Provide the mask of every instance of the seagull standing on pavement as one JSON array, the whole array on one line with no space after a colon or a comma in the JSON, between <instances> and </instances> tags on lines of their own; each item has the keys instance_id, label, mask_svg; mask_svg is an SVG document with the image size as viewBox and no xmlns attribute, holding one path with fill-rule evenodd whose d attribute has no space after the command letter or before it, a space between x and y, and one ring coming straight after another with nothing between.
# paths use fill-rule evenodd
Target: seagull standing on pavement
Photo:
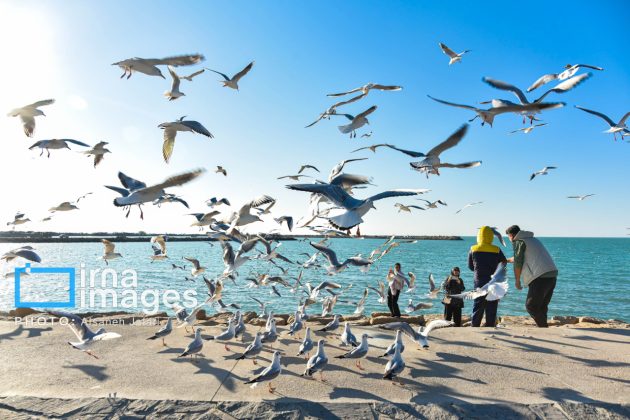
<instances>
[{"instance_id":1,"label":"seagull standing on pavement","mask_svg":"<svg viewBox=\"0 0 630 420\"><path fill-rule=\"evenodd\" d=\"M191 120L184 120L185 116L182 116L181 118L175 121L162 123L157 127L164 130L163 152L163 157L166 163L168 163L172 155L177 132L191 132L203 135L211 139L215 137L199 122Z\"/></svg>"},{"instance_id":2,"label":"seagull standing on pavement","mask_svg":"<svg viewBox=\"0 0 630 420\"><path fill-rule=\"evenodd\" d=\"M268 381L268 390L270 393L274 393L275 389L272 385L272 380L278 377L281 373L281 357L279 351L274 351L273 356L272 363L266 368L257 376L245 382L245 384L252 384L251 387L255 387L258 383Z\"/></svg>"},{"instance_id":3,"label":"seagull standing on pavement","mask_svg":"<svg viewBox=\"0 0 630 420\"><path fill-rule=\"evenodd\" d=\"M308 360L305 371L301 376L312 377L315 372L319 371L320 373L321 380L324 381L323 374L322 370L328 362L328 359L325 353L324 348L325 340L321 339L318 342L317 353Z\"/></svg>"},{"instance_id":4,"label":"seagull standing on pavement","mask_svg":"<svg viewBox=\"0 0 630 420\"><path fill-rule=\"evenodd\" d=\"M35 121L35 116L45 116L44 112L37 108L53 104L56 101L53 99L46 99L48 100L43 100L18 108L12 110L6 115L13 117L19 117L22 122L24 132L28 137L32 137L36 126Z\"/></svg>"},{"instance_id":5,"label":"seagull standing on pavement","mask_svg":"<svg viewBox=\"0 0 630 420\"><path fill-rule=\"evenodd\" d=\"M351 359L358 359L355 361L355 365L360 371L365 369L361 366L360 359L365 357L368 353L369 349L368 340L368 335L364 333L361 337L361 341L359 345L355 347L350 351L344 354L335 357L335 358L344 359L346 358Z\"/></svg>"},{"instance_id":6,"label":"seagull standing on pavement","mask_svg":"<svg viewBox=\"0 0 630 420\"><path fill-rule=\"evenodd\" d=\"M146 339L149 340L154 340L158 338L162 338L162 345L166 347L166 344L164 338L169 335L172 331L172 318L169 317L166 324L161 328L152 336Z\"/></svg>"}]
</instances>

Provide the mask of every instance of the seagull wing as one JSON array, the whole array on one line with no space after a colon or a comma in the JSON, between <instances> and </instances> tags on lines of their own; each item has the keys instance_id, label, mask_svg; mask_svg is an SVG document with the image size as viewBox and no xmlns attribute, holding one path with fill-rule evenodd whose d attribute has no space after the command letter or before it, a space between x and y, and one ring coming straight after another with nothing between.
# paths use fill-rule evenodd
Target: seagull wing
<instances>
[{"instance_id":1,"label":"seagull wing","mask_svg":"<svg viewBox=\"0 0 630 420\"><path fill-rule=\"evenodd\" d=\"M64 311L47 311L52 315L61 318L65 318L69 320L68 325L75 334L78 339L82 341L89 338L94 334L92 332L83 320L78 316L72 313Z\"/></svg>"},{"instance_id":2,"label":"seagull wing","mask_svg":"<svg viewBox=\"0 0 630 420\"><path fill-rule=\"evenodd\" d=\"M154 65L168 65L177 67L196 64L206 59L202 54L194 54L192 55L185 55L168 57L160 59L150 59L145 61L148 63Z\"/></svg>"},{"instance_id":3,"label":"seagull wing","mask_svg":"<svg viewBox=\"0 0 630 420\"><path fill-rule=\"evenodd\" d=\"M439 43L439 45L444 54L445 54L451 58L454 58L458 56L455 52L450 49L449 47L442 43Z\"/></svg>"},{"instance_id":4,"label":"seagull wing","mask_svg":"<svg viewBox=\"0 0 630 420\"><path fill-rule=\"evenodd\" d=\"M331 106L332 109L355 102L361 99L367 95L367 91L366 93L362 93L347 100L338 102L336 103Z\"/></svg>"},{"instance_id":5,"label":"seagull wing","mask_svg":"<svg viewBox=\"0 0 630 420\"><path fill-rule=\"evenodd\" d=\"M342 96L357 92L361 91L363 88L364 87L359 87L345 92L328 94L326 95L330 97L335 97Z\"/></svg>"},{"instance_id":6,"label":"seagull wing","mask_svg":"<svg viewBox=\"0 0 630 420\"><path fill-rule=\"evenodd\" d=\"M292 184L287 186L287 188L292 190L303 191L320 194L329 199L333 204L347 208L355 208L363 202L352 197L340 187L336 185L326 184Z\"/></svg>"},{"instance_id":7,"label":"seagull wing","mask_svg":"<svg viewBox=\"0 0 630 420\"><path fill-rule=\"evenodd\" d=\"M430 291L433 292L436 288L433 274L431 273L428 278L429 285L430 287Z\"/></svg>"},{"instance_id":8,"label":"seagull wing","mask_svg":"<svg viewBox=\"0 0 630 420\"><path fill-rule=\"evenodd\" d=\"M376 201L381 199L400 196L411 196L421 194L430 191L425 189L418 189L416 190L396 190L386 191L375 195L370 197L366 200L372 201Z\"/></svg>"},{"instance_id":9,"label":"seagull wing","mask_svg":"<svg viewBox=\"0 0 630 420\"><path fill-rule=\"evenodd\" d=\"M204 68L207 70L211 71L220 75L227 81L230 81L230 78L225 74L215 70L208 68Z\"/></svg>"},{"instance_id":10,"label":"seagull wing","mask_svg":"<svg viewBox=\"0 0 630 420\"><path fill-rule=\"evenodd\" d=\"M49 99L45 100L41 100L28 105L22 108L38 108L42 106L50 105L55 103L55 100L53 99Z\"/></svg>"},{"instance_id":11,"label":"seagull wing","mask_svg":"<svg viewBox=\"0 0 630 420\"><path fill-rule=\"evenodd\" d=\"M36 125L34 117L25 115L20 115L20 120L22 121L24 133L29 137L32 137Z\"/></svg>"},{"instance_id":12,"label":"seagull wing","mask_svg":"<svg viewBox=\"0 0 630 420\"><path fill-rule=\"evenodd\" d=\"M239 72L235 74L232 78L232 81L237 82L251 70L254 64L254 61L252 61L244 68Z\"/></svg>"},{"instance_id":13,"label":"seagull wing","mask_svg":"<svg viewBox=\"0 0 630 420\"><path fill-rule=\"evenodd\" d=\"M524 94L521 89L520 89L515 86L499 80L493 79L485 77L481 80L493 87L500 90L510 91L514 93L519 100L521 104L528 104L529 102Z\"/></svg>"},{"instance_id":14,"label":"seagull wing","mask_svg":"<svg viewBox=\"0 0 630 420\"><path fill-rule=\"evenodd\" d=\"M584 81L592 76L592 73L585 73L568 79L560 83L553 88L547 91L537 99L536 98L535 102L539 102L543 100L548 94L553 92L561 94L570 90L582 83Z\"/></svg>"},{"instance_id":15,"label":"seagull wing","mask_svg":"<svg viewBox=\"0 0 630 420\"><path fill-rule=\"evenodd\" d=\"M363 147L354 150L350 153L354 153L363 150L369 149L375 152L378 147L383 147L387 146L390 147L390 145L386 144L374 144L374 145Z\"/></svg>"},{"instance_id":16,"label":"seagull wing","mask_svg":"<svg viewBox=\"0 0 630 420\"><path fill-rule=\"evenodd\" d=\"M482 161L475 161L471 162L468 162L456 164L452 164L444 162L445 163L440 163L441 168L442 167L453 168L468 168L480 166L482 163Z\"/></svg>"},{"instance_id":17,"label":"seagull wing","mask_svg":"<svg viewBox=\"0 0 630 420\"><path fill-rule=\"evenodd\" d=\"M389 91L397 91L402 90L402 86L386 85L375 84L373 85L372 85L371 89L375 89Z\"/></svg>"},{"instance_id":18,"label":"seagull wing","mask_svg":"<svg viewBox=\"0 0 630 420\"><path fill-rule=\"evenodd\" d=\"M12 253L27 260L35 262L41 262L41 257L32 250L28 249L20 249L18 250L12 252Z\"/></svg>"},{"instance_id":19,"label":"seagull wing","mask_svg":"<svg viewBox=\"0 0 630 420\"><path fill-rule=\"evenodd\" d=\"M577 108L586 112L597 116L603 119L612 127L616 125L615 122L606 115L602 113L592 110L587 109L576 105L575 108ZM626 119L627 117L628 113L627 115L626 113Z\"/></svg>"},{"instance_id":20,"label":"seagull wing","mask_svg":"<svg viewBox=\"0 0 630 420\"><path fill-rule=\"evenodd\" d=\"M322 253L326 258L332 266L339 266L340 264L337 258L336 254L333 250L318 243L309 242L312 247L313 247Z\"/></svg>"},{"instance_id":21,"label":"seagull wing","mask_svg":"<svg viewBox=\"0 0 630 420\"><path fill-rule=\"evenodd\" d=\"M381 145L384 146L394 150L398 151L414 158L425 157L425 153L418 152L402 149L390 144L385 144Z\"/></svg>"},{"instance_id":22,"label":"seagull wing","mask_svg":"<svg viewBox=\"0 0 630 420\"><path fill-rule=\"evenodd\" d=\"M451 106L458 107L475 111L478 111L479 109L475 107L467 105L453 103L432 97L429 95L427 95L429 98L437 102L447 105Z\"/></svg>"},{"instance_id":23,"label":"seagull wing","mask_svg":"<svg viewBox=\"0 0 630 420\"><path fill-rule=\"evenodd\" d=\"M361 119L359 118L364 118L368 115L375 111L377 108L377 106L375 105L362 112L355 117L356 118Z\"/></svg>"},{"instance_id":24,"label":"seagull wing","mask_svg":"<svg viewBox=\"0 0 630 420\"><path fill-rule=\"evenodd\" d=\"M119 172L118 177L121 183L127 190L132 191L138 190L143 188L147 188L145 183L132 178L128 176L121 172Z\"/></svg>"},{"instance_id":25,"label":"seagull wing","mask_svg":"<svg viewBox=\"0 0 630 420\"><path fill-rule=\"evenodd\" d=\"M187 120L179 122L183 125L184 125L192 130L196 133L201 134L205 136L210 138L214 138L214 136L200 123L196 121L188 120Z\"/></svg>"},{"instance_id":26,"label":"seagull wing","mask_svg":"<svg viewBox=\"0 0 630 420\"><path fill-rule=\"evenodd\" d=\"M181 76L181 79L186 79L184 80L192 81L193 78L205 72L205 69L201 69L186 76Z\"/></svg>"},{"instance_id":27,"label":"seagull wing","mask_svg":"<svg viewBox=\"0 0 630 420\"><path fill-rule=\"evenodd\" d=\"M173 176L161 183L144 189L146 193L147 192L158 192L170 187L182 185L191 181L196 178L200 175L206 170L202 169L198 169L193 171L192 171Z\"/></svg>"},{"instance_id":28,"label":"seagull wing","mask_svg":"<svg viewBox=\"0 0 630 420\"><path fill-rule=\"evenodd\" d=\"M198 260L194 258L188 257L184 257L184 259L192 263L195 269L197 270L200 268L200 264Z\"/></svg>"},{"instance_id":29,"label":"seagull wing","mask_svg":"<svg viewBox=\"0 0 630 420\"><path fill-rule=\"evenodd\" d=\"M77 140L71 139L60 139L63 141L67 143L70 143L85 147L90 147L89 145L83 142Z\"/></svg>"},{"instance_id":30,"label":"seagull wing","mask_svg":"<svg viewBox=\"0 0 630 420\"><path fill-rule=\"evenodd\" d=\"M113 253L115 250L115 244L110 241L106 239L101 239L102 244L103 242L104 248L104 254L106 254Z\"/></svg>"},{"instance_id":31,"label":"seagull wing","mask_svg":"<svg viewBox=\"0 0 630 420\"><path fill-rule=\"evenodd\" d=\"M434 320L430 322L429 322L425 328L423 329L422 333L426 338L428 335L432 330L441 328L450 327L454 325L455 324L451 321L441 320Z\"/></svg>"},{"instance_id":32,"label":"seagull wing","mask_svg":"<svg viewBox=\"0 0 630 420\"><path fill-rule=\"evenodd\" d=\"M554 73L550 74L546 74L542 76L538 79L530 86L527 88L527 92L530 92L558 78L558 74Z\"/></svg>"},{"instance_id":33,"label":"seagull wing","mask_svg":"<svg viewBox=\"0 0 630 420\"><path fill-rule=\"evenodd\" d=\"M394 330L400 330L414 340L418 340L418 334L408 323L404 322L393 322L389 323L383 324L379 327L383 329Z\"/></svg>"},{"instance_id":34,"label":"seagull wing","mask_svg":"<svg viewBox=\"0 0 630 420\"><path fill-rule=\"evenodd\" d=\"M179 90L180 82L180 77L179 77L171 66L168 66L168 70L172 78L171 92L174 92Z\"/></svg>"}]
</instances>

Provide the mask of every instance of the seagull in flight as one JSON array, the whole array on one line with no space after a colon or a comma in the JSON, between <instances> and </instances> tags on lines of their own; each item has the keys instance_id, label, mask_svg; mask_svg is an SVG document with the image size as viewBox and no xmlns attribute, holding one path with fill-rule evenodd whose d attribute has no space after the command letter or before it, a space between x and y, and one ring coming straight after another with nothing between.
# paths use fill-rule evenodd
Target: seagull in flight
<instances>
[{"instance_id":1,"label":"seagull in flight","mask_svg":"<svg viewBox=\"0 0 630 420\"><path fill-rule=\"evenodd\" d=\"M432 202L428 200L424 199L418 198L418 200L423 201L427 203L426 208L429 209L434 209L438 208L437 204L439 204L443 206L447 206L447 205L444 201L440 200L437 200Z\"/></svg>"},{"instance_id":2,"label":"seagull in flight","mask_svg":"<svg viewBox=\"0 0 630 420\"><path fill-rule=\"evenodd\" d=\"M9 222L7 222L7 226L11 226L12 225L15 229L15 226L23 224L32 221L28 218L26 218L24 213L19 212L15 214L14 219L13 221Z\"/></svg>"},{"instance_id":3,"label":"seagull in flight","mask_svg":"<svg viewBox=\"0 0 630 420\"><path fill-rule=\"evenodd\" d=\"M161 65L172 66L176 67L181 66L193 65L205 60L204 56L199 54L194 54L192 55L185 55L162 58L163 59L145 59L137 57L127 59L111 64L117 66L124 70L124 73L119 77L121 78L125 77L130 78L133 72L139 72L147 75L165 78L161 71L157 66Z\"/></svg>"},{"instance_id":4,"label":"seagull in flight","mask_svg":"<svg viewBox=\"0 0 630 420\"><path fill-rule=\"evenodd\" d=\"M42 140L38 141L29 147L29 151L35 148L41 148L40 156L42 156L45 149L47 152L47 157L50 158L50 150L62 149L66 149L71 150L68 143L77 145L85 147L90 147L89 145L80 141L71 139L52 139L48 140Z\"/></svg>"},{"instance_id":5,"label":"seagull in flight","mask_svg":"<svg viewBox=\"0 0 630 420\"><path fill-rule=\"evenodd\" d=\"M304 164L306 165L301 165L297 173L300 174L305 170L307 169L311 169L317 172L320 172L320 170L316 167L312 165L308 164Z\"/></svg>"},{"instance_id":6,"label":"seagull in flight","mask_svg":"<svg viewBox=\"0 0 630 420\"><path fill-rule=\"evenodd\" d=\"M338 115L345 116L349 121L350 119L350 124L338 126L339 131L344 134L350 134L350 138L356 138L356 130L369 123L367 116L376 110L377 106L374 105L366 110L354 116L350 114L336 114Z\"/></svg>"},{"instance_id":7,"label":"seagull in flight","mask_svg":"<svg viewBox=\"0 0 630 420\"><path fill-rule=\"evenodd\" d=\"M168 258L166 250L166 238L162 235L156 235L150 239L151 245L152 243L153 254L151 257L152 262L158 260L163 260ZM171 265L175 266L172 268L178 267L174 264Z\"/></svg>"},{"instance_id":8,"label":"seagull in flight","mask_svg":"<svg viewBox=\"0 0 630 420\"><path fill-rule=\"evenodd\" d=\"M457 210L455 214L457 214L464 210L465 209L469 207L470 207L484 203L481 201L479 202L475 202L467 204L463 207L461 209Z\"/></svg>"},{"instance_id":9,"label":"seagull in flight","mask_svg":"<svg viewBox=\"0 0 630 420\"><path fill-rule=\"evenodd\" d=\"M499 264L499 265L491 277L491 280L485 285L476 289L459 294L449 295L449 297L471 300L476 299L485 295L487 301L495 301L503 298L507 292L509 287L507 280L506 264Z\"/></svg>"},{"instance_id":10,"label":"seagull in flight","mask_svg":"<svg viewBox=\"0 0 630 420\"><path fill-rule=\"evenodd\" d=\"M561 102L553 103L533 103L522 105L502 101L500 106L494 106L488 109L481 109L473 106L454 103L435 98L427 95L431 100L447 105L466 109L474 111L477 115L468 121L471 122L478 118L482 120L482 126L486 123L492 127L495 116L506 113L517 113L521 114L525 113L529 114L539 112L543 110L559 108L565 106L565 103Z\"/></svg>"},{"instance_id":11,"label":"seagull in flight","mask_svg":"<svg viewBox=\"0 0 630 420\"><path fill-rule=\"evenodd\" d=\"M547 125L549 123L539 123L541 124L536 124L526 127L511 131L507 134L513 134L521 132L525 134L527 134L529 133L536 128L539 127Z\"/></svg>"},{"instance_id":12,"label":"seagull in flight","mask_svg":"<svg viewBox=\"0 0 630 420\"><path fill-rule=\"evenodd\" d=\"M101 239L101 241L104 247L102 258L105 262L107 266L108 264L108 260L117 259L115 258L120 258L123 256L119 253L115 252L115 244L112 242L106 239Z\"/></svg>"},{"instance_id":13,"label":"seagull in flight","mask_svg":"<svg viewBox=\"0 0 630 420\"><path fill-rule=\"evenodd\" d=\"M89 157L94 156L94 168L103 160L105 153L112 153L105 146L110 143L103 141L101 141L88 150L81 152Z\"/></svg>"},{"instance_id":14,"label":"seagull in flight","mask_svg":"<svg viewBox=\"0 0 630 420\"><path fill-rule=\"evenodd\" d=\"M440 154L445 151L456 146L464 137L468 129L468 124L464 124L454 133L441 143L430 150L421 161L410 163L412 169L426 174L427 178L431 173L440 176L439 169L443 167L448 168L471 168L481 165L482 161L475 161L457 164L453 164L442 162L440 158Z\"/></svg>"},{"instance_id":15,"label":"seagull in flight","mask_svg":"<svg viewBox=\"0 0 630 420\"><path fill-rule=\"evenodd\" d=\"M143 220L143 212L141 206L144 203L151 202L158 199L166 194L165 189L171 187L183 185L193 180L202 174L206 170L200 169L199 169L173 176L158 184L147 187L146 183L139 181L128 176L121 172L118 173L118 177L124 188L112 186L104 186L118 193L122 196L115 198L113 202L115 206L119 207L128 208L126 216L128 218L131 205L139 205L141 218Z\"/></svg>"},{"instance_id":16,"label":"seagull in flight","mask_svg":"<svg viewBox=\"0 0 630 420\"><path fill-rule=\"evenodd\" d=\"M54 103L55 99L48 99L35 102L31 104L11 110L7 115L11 117L19 117L22 122L24 132L28 137L32 137L36 126L35 121L35 116L45 116L44 112L39 109L39 107L50 105Z\"/></svg>"},{"instance_id":17,"label":"seagull in flight","mask_svg":"<svg viewBox=\"0 0 630 420\"><path fill-rule=\"evenodd\" d=\"M239 91L238 81L239 82L241 78L245 76L252 68L254 64L254 60L247 65L247 66L230 78L225 74L218 71L207 68L206 69L222 76L225 79L222 82L224 87L228 87Z\"/></svg>"},{"instance_id":18,"label":"seagull in flight","mask_svg":"<svg viewBox=\"0 0 630 420\"><path fill-rule=\"evenodd\" d=\"M332 184L333 180L339 176L343 170L346 164L357 161L367 160L369 158L356 158L352 159L347 159L340 162L333 167L330 172L328 178L328 182Z\"/></svg>"},{"instance_id":19,"label":"seagull in flight","mask_svg":"<svg viewBox=\"0 0 630 420\"><path fill-rule=\"evenodd\" d=\"M428 341L429 333L435 329L453 326L455 324L451 321L441 320L435 320L428 323L429 324L425 327L420 326L416 332L407 322L394 322L380 325L380 328L391 330L402 330L403 333L409 337L415 342L424 348L429 348Z\"/></svg>"},{"instance_id":20,"label":"seagull in flight","mask_svg":"<svg viewBox=\"0 0 630 420\"><path fill-rule=\"evenodd\" d=\"M162 204L167 203L173 203L177 202L183 204L186 208L190 208L187 202L180 197L174 194L166 193L159 198L153 201L153 204L158 206L159 208Z\"/></svg>"},{"instance_id":21,"label":"seagull in flight","mask_svg":"<svg viewBox=\"0 0 630 420\"><path fill-rule=\"evenodd\" d=\"M588 195L574 196L569 196L566 198L574 199L578 199L576 200L582 201L586 199L587 198L594 196L596 194L586 194Z\"/></svg>"},{"instance_id":22,"label":"seagull in flight","mask_svg":"<svg viewBox=\"0 0 630 420\"><path fill-rule=\"evenodd\" d=\"M170 90L165 92L164 95L170 102L186 95L179 90L180 86L180 78L171 66L168 66L168 70L170 75L172 79L172 82Z\"/></svg>"},{"instance_id":23,"label":"seagull in flight","mask_svg":"<svg viewBox=\"0 0 630 420\"><path fill-rule=\"evenodd\" d=\"M359 148L352 151L351 154L359 151L368 149L375 153L378 147L386 147L398 151L407 155L415 158L424 157L425 155L424 153L402 149L390 144L381 143L383 144L375 144L370 146L364 147Z\"/></svg>"},{"instance_id":24,"label":"seagull in flight","mask_svg":"<svg viewBox=\"0 0 630 420\"><path fill-rule=\"evenodd\" d=\"M602 113L581 107L575 106L576 108L591 114L599 117L608 123L608 125L611 127L603 133L613 133L615 140L617 133L621 133L622 137L628 135L630 135L630 131L626 125L626 122L630 116L630 112L628 112L616 123L610 118L606 115Z\"/></svg>"},{"instance_id":25,"label":"seagull in flight","mask_svg":"<svg viewBox=\"0 0 630 420\"><path fill-rule=\"evenodd\" d=\"M360 94L351 98L347 100L336 103L331 108L335 109L341 106L358 101L369 94L372 89L384 91L398 91L402 90L402 86L390 85L384 85L372 83L367 84L362 86L345 92L337 93L327 94L327 96L332 97L339 97L347 95L358 92L362 92Z\"/></svg>"},{"instance_id":26,"label":"seagull in flight","mask_svg":"<svg viewBox=\"0 0 630 420\"><path fill-rule=\"evenodd\" d=\"M218 206L222 204L229 206L231 205L228 199L226 198L221 198L213 197L207 200L206 201L206 205L209 207L213 207Z\"/></svg>"},{"instance_id":27,"label":"seagull in flight","mask_svg":"<svg viewBox=\"0 0 630 420\"><path fill-rule=\"evenodd\" d=\"M98 359L98 357L88 349L91 345L98 341L108 340L122 337L120 334L112 332L106 332L104 328L101 328L94 332L90 329L83 319L74 314L63 311L48 311L48 313L59 318L65 318L68 320L67 324L76 336L79 341L73 342L68 342L68 344L74 348L82 351L94 358Z\"/></svg>"},{"instance_id":28,"label":"seagull in flight","mask_svg":"<svg viewBox=\"0 0 630 420\"><path fill-rule=\"evenodd\" d=\"M331 249L321 244L317 243L309 242L312 247L313 247L323 254L330 264L326 269L329 275L333 275L343 271L349 265L353 265L359 267L362 272L366 272L370 267L372 263L372 260L362 258L360 255L348 258L342 263L340 263L335 252ZM319 287L324 288L328 287L339 286L333 283L324 282L310 292L314 294Z\"/></svg>"},{"instance_id":29,"label":"seagull in flight","mask_svg":"<svg viewBox=\"0 0 630 420\"><path fill-rule=\"evenodd\" d=\"M227 176L227 170L221 166L217 166L217 170L216 168L215 173L219 173L225 175L223 176Z\"/></svg>"},{"instance_id":30,"label":"seagull in flight","mask_svg":"<svg viewBox=\"0 0 630 420\"><path fill-rule=\"evenodd\" d=\"M290 179L294 181L300 181L300 178L312 178L311 176L305 175L298 174L294 175L287 175L276 178L279 180L282 179Z\"/></svg>"},{"instance_id":31,"label":"seagull in flight","mask_svg":"<svg viewBox=\"0 0 630 420\"><path fill-rule=\"evenodd\" d=\"M542 169L531 174L530 179L530 181L534 179L537 175L547 175L549 170L556 169L557 169L557 167L551 166L547 166Z\"/></svg>"},{"instance_id":32,"label":"seagull in flight","mask_svg":"<svg viewBox=\"0 0 630 420\"><path fill-rule=\"evenodd\" d=\"M553 88L548 90L534 101L530 102L525 95L522 90L513 85L497 80L485 77L482 80L489 85L497 89L513 92L521 105L538 104L551 92L561 94L571 90L592 76L592 73L585 73L566 80L562 82ZM481 102L481 104L491 103L494 109L506 106L511 106L518 105L508 100L498 99L491 99L493 100ZM534 115L540 111L523 111L522 114L533 122L534 118Z\"/></svg>"},{"instance_id":33,"label":"seagull in flight","mask_svg":"<svg viewBox=\"0 0 630 420\"><path fill-rule=\"evenodd\" d=\"M37 254L32 246L24 246L9 251L3 254L0 258L0 260L3 260L7 262L11 262L19 257L28 260L28 261L40 263L42 258Z\"/></svg>"},{"instance_id":34,"label":"seagull in flight","mask_svg":"<svg viewBox=\"0 0 630 420\"><path fill-rule=\"evenodd\" d=\"M395 203L394 206L395 207L398 209L398 213L401 213L399 212L404 211L410 213L412 208L420 210L426 210L423 207L414 205L405 205L401 203Z\"/></svg>"},{"instance_id":35,"label":"seagull in flight","mask_svg":"<svg viewBox=\"0 0 630 420\"><path fill-rule=\"evenodd\" d=\"M586 68L601 71L605 70L601 67L584 64L576 64L574 65L568 64L565 66L565 70L560 73L556 73L546 74L542 76L534 82L531 86L527 88L527 92L530 92L554 80L565 80L573 76L582 68Z\"/></svg>"},{"instance_id":36,"label":"seagull in flight","mask_svg":"<svg viewBox=\"0 0 630 420\"><path fill-rule=\"evenodd\" d=\"M444 54L448 56L450 58L449 63L449 65L451 65L458 62L461 62L462 56L467 53L472 51L470 50L466 50L460 53L456 53L447 46L441 42L440 41L439 46Z\"/></svg>"},{"instance_id":37,"label":"seagull in flight","mask_svg":"<svg viewBox=\"0 0 630 420\"><path fill-rule=\"evenodd\" d=\"M175 138L178 131L185 132L191 132L203 135L211 139L215 137L199 122L191 120L184 120L185 116L182 116L181 118L175 121L162 123L157 127L164 130L163 155L165 162L168 163L172 155L175 141Z\"/></svg>"},{"instance_id":38,"label":"seagull in flight","mask_svg":"<svg viewBox=\"0 0 630 420\"><path fill-rule=\"evenodd\" d=\"M297 184L287 185L288 189L299 191L303 191L322 195L335 205L342 208L342 212L335 216L326 217L334 228L349 230L363 222L362 217L372 209L375 209L374 202L386 198L402 196L411 196L425 193L430 190L424 189L402 189L385 191L362 200L350 196L344 189L336 185L323 183L321 184Z\"/></svg>"}]
</instances>

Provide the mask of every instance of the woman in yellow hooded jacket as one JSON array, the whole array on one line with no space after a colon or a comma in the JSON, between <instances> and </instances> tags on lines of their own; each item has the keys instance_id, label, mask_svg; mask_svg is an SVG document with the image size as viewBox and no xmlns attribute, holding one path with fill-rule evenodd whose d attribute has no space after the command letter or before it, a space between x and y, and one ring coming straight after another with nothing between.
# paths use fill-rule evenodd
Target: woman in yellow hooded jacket
<instances>
[{"instance_id":1,"label":"woman in yellow hooded jacket","mask_svg":"<svg viewBox=\"0 0 630 420\"><path fill-rule=\"evenodd\" d=\"M481 287L488 283L500 263L507 264L507 260L500 248L492 244L494 236L493 230L489 226L484 226L479 229L477 237L477 244L471 247L468 257L468 268L474 272L474 288ZM485 313L485 327L494 327L496 323L496 318L498 305L498 301L486 301L485 295L474 300L471 323L473 327L479 327Z\"/></svg>"}]
</instances>

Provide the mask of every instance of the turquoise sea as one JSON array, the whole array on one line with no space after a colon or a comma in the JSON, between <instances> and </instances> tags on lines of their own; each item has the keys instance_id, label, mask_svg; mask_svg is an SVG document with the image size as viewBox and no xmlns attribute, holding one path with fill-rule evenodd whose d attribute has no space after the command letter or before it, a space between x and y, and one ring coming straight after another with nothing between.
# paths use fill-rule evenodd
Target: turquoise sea
<instances>
[{"instance_id":1,"label":"turquoise sea","mask_svg":"<svg viewBox=\"0 0 630 420\"><path fill-rule=\"evenodd\" d=\"M103 251L101 243L33 243L43 262L32 267L74 267L76 271L76 296L77 312L130 309L141 311L144 307L140 300L135 308L120 308L124 289L127 296L134 293L139 297L144 291L150 308L171 311L164 303L164 290L170 290L180 293L196 291L200 301L205 298L207 290L201 277L194 282L184 280L185 275L190 276L190 264L183 260L184 256L196 257L206 269L207 278L214 278L223 271L222 252L218 243L212 245L202 242L173 242L168 244L169 259L150 263L151 247L149 243L117 243L116 251L122 254L123 258L111 261L108 267L100 258ZM541 238L559 266L559 278L550 307L550 315L588 315L606 319L614 318L629 321L630 291L630 238ZM467 267L467 251L476 239L467 236L463 241L420 241L416 243L402 243L371 268L368 273L361 273L354 266L333 277L326 276L323 270L305 269L302 281L316 285L325 279L352 286L345 294L347 300L358 300L367 285L376 286L378 280L384 280L388 268L399 261L404 272L413 271L418 278L415 292L402 294L400 301L402 311L411 297L415 302L428 300L422 296L428 289L427 277L433 273L437 281L442 281L453 266L461 266L466 289L472 288L472 274ZM251 295L267 303L277 313L293 312L301 295L281 286L276 287L283 297L271 296L269 287L249 288L245 278L256 273L282 274L280 270L267 262L252 259L241 268L235 284L227 279L223 297L225 303L238 303L245 310L259 310ZM20 294L22 300L34 301L68 300L67 278L57 275L38 274L22 278ZM80 296L81 273L85 273L85 279L89 286L90 270L113 269L121 282L125 270L135 270L138 282L134 285L128 271L126 283L113 288L118 294L114 300L110 294L100 301L97 294L94 306ZM330 245L342 260L357 253L367 255L385 241L378 239L331 239ZM511 289L499 305L499 315L526 315L524 307L526 290L518 291L513 287L513 274L509 271ZM278 250L290 260L303 262L307 258L300 253L314 253L306 241L285 241ZM0 278L0 310L5 311L15 307L14 277ZM370 290L365 313L388 310L385 305L378 303L376 294ZM355 310L349 305L338 302L335 313L346 314ZM297 276L301 267L280 262L289 271L287 277ZM425 313L439 313L444 309L437 298L433 307ZM19 244L0 244L0 253L16 248ZM185 271L171 269L171 263L188 265ZM14 271L14 264L5 264L1 268L3 273ZM310 306L308 313L321 312L321 305ZM507 257L512 255L511 245L502 249ZM100 286L102 271L97 271L94 276ZM467 302L463 312L470 313L472 302ZM173 301L172 291L165 302ZM107 280L111 289L111 272ZM126 300L127 305L134 301Z\"/></svg>"}]
</instances>

